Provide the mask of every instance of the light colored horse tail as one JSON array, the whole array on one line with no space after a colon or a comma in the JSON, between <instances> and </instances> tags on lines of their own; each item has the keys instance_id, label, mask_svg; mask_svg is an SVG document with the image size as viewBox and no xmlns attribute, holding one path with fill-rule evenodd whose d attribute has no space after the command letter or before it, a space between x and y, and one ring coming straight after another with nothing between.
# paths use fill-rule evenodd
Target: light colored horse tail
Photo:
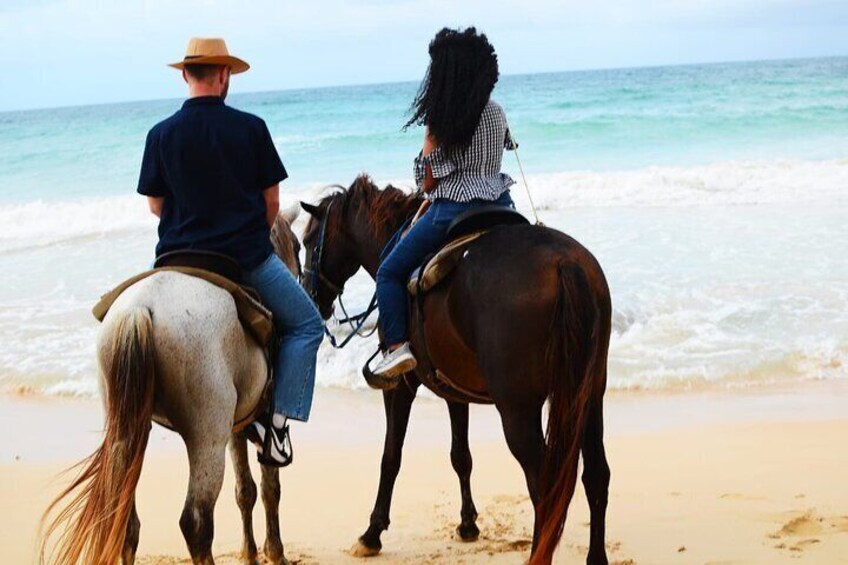
<instances>
[{"instance_id":1,"label":"light colored horse tail","mask_svg":"<svg viewBox=\"0 0 848 565\"><path fill-rule=\"evenodd\" d=\"M45 562L47 542L60 528L64 529L51 556L51 563L58 565L74 565L81 561L87 564L112 565L119 560L124 545L129 517L134 510L135 491L139 478L150 431L154 394L154 346L151 313L147 308L137 307L118 314L110 342L101 361L106 409L105 436L101 445L93 454L74 467L81 470L73 483L56 498L45 513L43 520L65 499L72 496L69 502L48 525L41 543L41 563Z\"/></svg>"}]
</instances>

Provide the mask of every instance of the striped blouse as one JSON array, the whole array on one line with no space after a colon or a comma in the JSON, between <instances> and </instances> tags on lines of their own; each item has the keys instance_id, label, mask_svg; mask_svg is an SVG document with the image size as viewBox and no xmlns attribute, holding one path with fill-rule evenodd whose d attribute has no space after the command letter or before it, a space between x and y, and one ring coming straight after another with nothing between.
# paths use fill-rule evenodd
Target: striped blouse
<instances>
[{"instance_id":1,"label":"striped blouse","mask_svg":"<svg viewBox=\"0 0 848 565\"><path fill-rule=\"evenodd\" d=\"M482 113L481 118L470 144L466 150L457 148L447 151L439 146L426 156L421 152L415 160L414 174L417 186L421 190L426 173L426 165L430 165L433 177L439 181L434 190L427 195L430 200L443 199L460 202L466 202L477 199L488 201L495 201L516 182L508 175L501 172L503 151L518 148L508 128L504 111L500 105L490 99Z\"/></svg>"}]
</instances>

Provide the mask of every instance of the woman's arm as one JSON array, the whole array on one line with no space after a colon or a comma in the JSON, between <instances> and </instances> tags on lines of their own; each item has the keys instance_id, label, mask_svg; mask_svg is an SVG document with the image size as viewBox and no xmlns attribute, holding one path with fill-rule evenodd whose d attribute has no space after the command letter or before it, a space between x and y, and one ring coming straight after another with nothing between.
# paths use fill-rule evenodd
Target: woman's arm
<instances>
[{"instance_id":1,"label":"woman's arm","mask_svg":"<svg viewBox=\"0 0 848 565\"><path fill-rule=\"evenodd\" d=\"M435 189L439 181L433 177L431 165L427 164L422 188L425 193L428 193ZM434 137L430 135L429 128L425 128L425 136L422 154L425 157L438 147L438 144Z\"/></svg>"}]
</instances>

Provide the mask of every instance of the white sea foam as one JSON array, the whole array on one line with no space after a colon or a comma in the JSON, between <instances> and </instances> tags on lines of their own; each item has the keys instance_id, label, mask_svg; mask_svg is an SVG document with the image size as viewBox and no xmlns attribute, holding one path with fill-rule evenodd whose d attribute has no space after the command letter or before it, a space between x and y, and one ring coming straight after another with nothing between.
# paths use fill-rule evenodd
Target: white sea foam
<instances>
[{"instance_id":1,"label":"white sea foam","mask_svg":"<svg viewBox=\"0 0 848 565\"><path fill-rule=\"evenodd\" d=\"M848 201L848 159L829 161L726 162L696 167L654 167L629 171L600 172L582 171L529 175L528 181L537 205L542 211L584 206L693 206L824 202L837 203ZM128 230L151 230L156 220L150 216L143 198L133 195L70 201L36 201L23 204L0 204L0 253L35 246L42 246L82 237L101 236ZM307 185L284 187L283 198L292 201L298 199L315 200L326 186L312 182ZM522 202L526 200L519 176L514 174L520 184L512 190L517 201ZM412 180L403 179L392 182L399 186L412 187Z\"/></svg>"},{"instance_id":2,"label":"white sea foam","mask_svg":"<svg viewBox=\"0 0 848 565\"><path fill-rule=\"evenodd\" d=\"M0 252L12 251L35 246L43 246L81 237L98 236L134 229L155 229L156 222L149 212L145 200L135 195L128 195L73 201L46 201L40 200L26 203L0 206Z\"/></svg>"},{"instance_id":3,"label":"white sea foam","mask_svg":"<svg viewBox=\"0 0 848 565\"><path fill-rule=\"evenodd\" d=\"M606 271L613 295L614 311L609 380L612 389L687 387L713 382L736 386L782 379L827 379L848 377L848 263L844 251L848 228L843 219L848 208L848 160L817 162L724 163L695 167L654 168L615 172L569 172L532 176L528 179L545 223L574 235L596 255ZM52 394L93 395L97 390L93 345L97 327L88 310L104 290L149 264L156 230L142 198L130 195L93 200L44 202L0 206L0 272L5 273L0 298L0 386L26 386ZM365 388L359 369L376 347L376 337L355 340L341 352L324 343L319 353L318 381L322 386ZM347 284L345 296L350 312L362 310L372 295L374 283L362 272ZM326 187L314 184L285 189L283 207L300 200L316 201ZM529 212L522 188L512 191L522 211ZM299 233L307 220L303 214L294 227Z\"/></svg>"},{"instance_id":4,"label":"white sea foam","mask_svg":"<svg viewBox=\"0 0 848 565\"><path fill-rule=\"evenodd\" d=\"M821 202L848 202L848 159L827 161L724 162L694 167L653 167L629 171L603 172L579 171L530 176L527 180L539 208L553 210L577 206L679 206L734 205ZM523 187L517 186L512 191L523 197Z\"/></svg>"}]
</instances>

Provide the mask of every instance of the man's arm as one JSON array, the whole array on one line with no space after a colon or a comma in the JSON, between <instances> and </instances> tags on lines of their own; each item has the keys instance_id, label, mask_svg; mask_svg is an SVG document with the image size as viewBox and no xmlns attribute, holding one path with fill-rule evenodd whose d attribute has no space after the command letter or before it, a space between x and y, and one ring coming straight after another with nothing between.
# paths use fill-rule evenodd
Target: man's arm
<instances>
[{"instance_id":1,"label":"man's arm","mask_svg":"<svg viewBox=\"0 0 848 565\"><path fill-rule=\"evenodd\" d=\"M279 183L276 183L263 191L263 194L266 206L266 220L270 228L273 226L279 211L280 202L279 199Z\"/></svg>"},{"instance_id":2,"label":"man's arm","mask_svg":"<svg viewBox=\"0 0 848 565\"><path fill-rule=\"evenodd\" d=\"M157 217L161 218L162 209L164 201L164 197L148 196L147 199L149 207L151 213Z\"/></svg>"}]
</instances>

